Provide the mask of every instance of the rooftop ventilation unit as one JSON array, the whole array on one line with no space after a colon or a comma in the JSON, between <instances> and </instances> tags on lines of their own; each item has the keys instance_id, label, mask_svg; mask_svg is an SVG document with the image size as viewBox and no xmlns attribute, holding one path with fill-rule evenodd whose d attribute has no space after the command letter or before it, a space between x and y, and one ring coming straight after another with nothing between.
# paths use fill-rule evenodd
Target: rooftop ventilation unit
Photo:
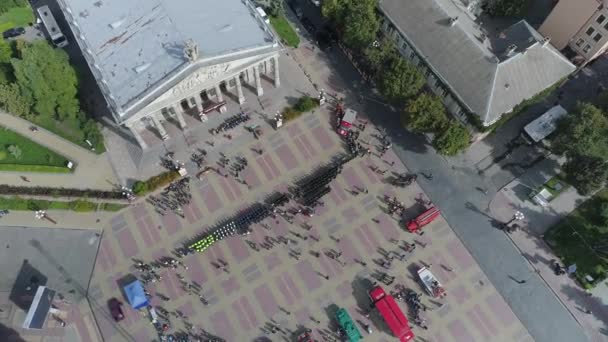
<instances>
[{"instance_id":1,"label":"rooftop ventilation unit","mask_svg":"<svg viewBox=\"0 0 608 342\"><path fill-rule=\"evenodd\" d=\"M151 66L151 64L150 63L146 63L135 67L134 69L136 73L141 73L143 72Z\"/></svg>"}]
</instances>

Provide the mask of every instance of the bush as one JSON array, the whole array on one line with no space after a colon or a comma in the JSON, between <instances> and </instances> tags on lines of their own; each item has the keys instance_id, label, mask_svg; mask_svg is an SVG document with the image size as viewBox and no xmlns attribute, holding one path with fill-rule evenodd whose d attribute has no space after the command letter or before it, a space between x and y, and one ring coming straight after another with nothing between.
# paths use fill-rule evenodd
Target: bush
<instances>
[{"instance_id":1,"label":"bush","mask_svg":"<svg viewBox=\"0 0 608 342\"><path fill-rule=\"evenodd\" d=\"M21 159L22 153L21 148L18 147L20 146L14 145L9 145L7 148L8 152L16 159L18 160Z\"/></svg>"},{"instance_id":2,"label":"bush","mask_svg":"<svg viewBox=\"0 0 608 342\"><path fill-rule=\"evenodd\" d=\"M132 190L136 195L140 195L145 193L149 191L148 190L147 183L143 181L136 181L133 185Z\"/></svg>"},{"instance_id":3,"label":"bush","mask_svg":"<svg viewBox=\"0 0 608 342\"><path fill-rule=\"evenodd\" d=\"M82 212L95 211L97 208L97 204L89 201L83 200L77 200L70 202L70 209L77 212Z\"/></svg>"},{"instance_id":4,"label":"bush","mask_svg":"<svg viewBox=\"0 0 608 342\"><path fill-rule=\"evenodd\" d=\"M307 112L319 106L319 101L316 99L314 99L309 96L303 96L298 99L298 100L294 107L295 110L301 112Z\"/></svg>"},{"instance_id":5,"label":"bush","mask_svg":"<svg viewBox=\"0 0 608 342\"><path fill-rule=\"evenodd\" d=\"M181 176L179 174L177 171L168 171L152 177L145 181L136 181L133 185L132 190L134 194L139 195L143 195L149 192L151 192L159 188L167 185Z\"/></svg>"},{"instance_id":6,"label":"bush","mask_svg":"<svg viewBox=\"0 0 608 342\"><path fill-rule=\"evenodd\" d=\"M470 135L467 129L458 122L452 121L448 126L434 137L433 141L433 145L439 153L446 155L455 155L468 147L470 143Z\"/></svg>"},{"instance_id":7,"label":"bush","mask_svg":"<svg viewBox=\"0 0 608 342\"><path fill-rule=\"evenodd\" d=\"M285 121L289 121L295 119L301 115L303 113L301 112L300 112L291 107L287 107L282 111L283 118Z\"/></svg>"}]
</instances>

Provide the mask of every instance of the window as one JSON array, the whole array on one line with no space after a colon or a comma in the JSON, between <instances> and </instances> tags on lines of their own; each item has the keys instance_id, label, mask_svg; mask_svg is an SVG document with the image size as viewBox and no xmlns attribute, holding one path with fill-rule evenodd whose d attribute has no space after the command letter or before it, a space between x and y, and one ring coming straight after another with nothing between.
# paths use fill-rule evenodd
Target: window
<instances>
[{"instance_id":1,"label":"window","mask_svg":"<svg viewBox=\"0 0 608 342\"><path fill-rule=\"evenodd\" d=\"M591 47L590 45L586 45L583 50L584 53L590 52L588 51L592 48Z\"/></svg>"},{"instance_id":2,"label":"window","mask_svg":"<svg viewBox=\"0 0 608 342\"><path fill-rule=\"evenodd\" d=\"M584 40L581 38L580 38L576 41L576 45L579 47L583 45L582 44L584 43Z\"/></svg>"},{"instance_id":3,"label":"window","mask_svg":"<svg viewBox=\"0 0 608 342\"><path fill-rule=\"evenodd\" d=\"M411 60L414 60L415 56L415 52L413 51L411 51L409 56Z\"/></svg>"},{"instance_id":4,"label":"window","mask_svg":"<svg viewBox=\"0 0 608 342\"><path fill-rule=\"evenodd\" d=\"M404 51L405 50L407 49L407 45L405 41L403 41L401 45L401 47Z\"/></svg>"},{"instance_id":5,"label":"window","mask_svg":"<svg viewBox=\"0 0 608 342\"><path fill-rule=\"evenodd\" d=\"M589 27L587 31L586 32L587 35L591 36L595 31L596 30L592 27Z\"/></svg>"},{"instance_id":6,"label":"window","mask_svg":"<svg viewBox=\"0 0 608 342\"><path fill-rule=\"evenodd\" d=\"M606 17L604 15L600 15L596 20L596 21L598 24L602 24Z\"/></svg>"},{"instance_id":7,"label":"window","mask_svg":"<svg viewBox=\"0 0 608 342\"><path fill-rule=\"evenodd\" d=\"M596 42L598 42L602 39L602 35L599 33L598 33L594 36L593 40Z\"/></svg>"},{"instance_id":8,"label":"window","mask_svg":"<svg viewBox=\"0 0 608 342\"><path fill-rule=\"evenodd\" d=\"M607 22L604 26L604 29L608 30L608 24Z\"/></svg>"}]
</instances>

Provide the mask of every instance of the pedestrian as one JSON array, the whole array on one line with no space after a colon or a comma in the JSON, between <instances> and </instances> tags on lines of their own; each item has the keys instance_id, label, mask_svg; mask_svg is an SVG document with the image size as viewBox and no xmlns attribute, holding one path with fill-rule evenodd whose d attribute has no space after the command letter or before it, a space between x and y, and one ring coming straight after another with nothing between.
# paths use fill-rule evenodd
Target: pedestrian
<instances>
[{"instance_id":1,"label":"pedestrian","mask_svg":"<svg viewBox=\"0 0 608 342\"><path fill-rule=\"evenodd\" d=\"M393 161L390 162L391 167L395 165L395 162Z\"/></svg>"}]
</instances>

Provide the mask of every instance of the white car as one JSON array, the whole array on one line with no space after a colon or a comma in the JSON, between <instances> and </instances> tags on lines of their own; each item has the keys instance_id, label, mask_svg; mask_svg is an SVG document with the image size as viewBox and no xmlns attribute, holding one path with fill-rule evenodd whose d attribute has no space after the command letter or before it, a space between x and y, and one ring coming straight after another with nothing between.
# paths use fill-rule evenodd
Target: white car
<instances>
[{"instance_id":1,"label":"white car","mask_svg":"<svg viewBox=\"0 0 608 342\"><path fill-rule=\"evenodd\" d=\"M321 3L321 0L310 0L315 6L320 7Z\"/></svg>"}]
</instances>

